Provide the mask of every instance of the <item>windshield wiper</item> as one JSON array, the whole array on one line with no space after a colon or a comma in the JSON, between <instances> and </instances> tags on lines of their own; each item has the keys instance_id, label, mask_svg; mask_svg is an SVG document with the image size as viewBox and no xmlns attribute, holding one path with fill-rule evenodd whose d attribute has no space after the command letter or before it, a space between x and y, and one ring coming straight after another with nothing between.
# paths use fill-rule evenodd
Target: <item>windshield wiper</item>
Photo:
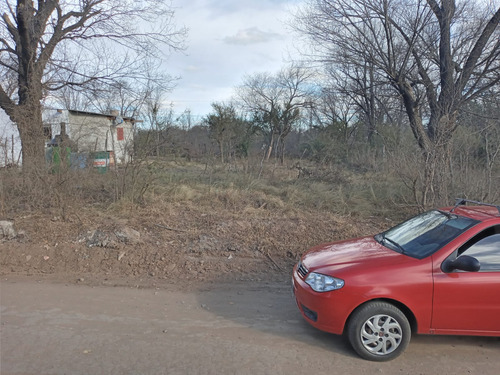
<instances>
[{"instance_id":1,"label":"windshield wiper","mask_svg":"<svg viewBox=\"0 0 500 375\"><path fill-rule=\"evenodd\" d=\"M456 216L450 213L450 212L439 210L437 210L437 211L445 216L449 219L452 219L456 217Z\"/></svg>"},{"instance_id":2,"label":"windshield wiper","mask_svg":"<svg viewBox=\"0 0 500 375\"><path fill-rule=\"evenodd\" d=\"M385 244L386 241L390 243L398 249L402 254L406 254L406 253L403 247L393 240L387 237L383 234L382 235L382 242L384 242Z\"/></svg>"}]
</instances>

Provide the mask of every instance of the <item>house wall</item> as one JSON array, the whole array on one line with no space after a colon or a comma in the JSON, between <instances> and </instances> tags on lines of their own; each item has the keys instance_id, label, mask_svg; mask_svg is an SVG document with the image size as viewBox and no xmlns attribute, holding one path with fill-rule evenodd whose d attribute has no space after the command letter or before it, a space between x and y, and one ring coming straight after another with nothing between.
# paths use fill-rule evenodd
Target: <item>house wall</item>
<instances>
[{"instance_id":1,"label":"house wall","mask_svg":"<svg viewBox=\"0 0 500 375\"><path fill-rule=\"evenodd\" d=\"M0 168L7 165L20 163L22 162L21 153L21 144L17 127L14 123L11 122L8 116L3 109L0 109Z\"/></svg>"},{"instance_id":2,"label":"house wall","mask_svg":"<svg viewBox=\"0 0 500 375\"><path fill-rule=\"evenodd\" d=\"M122 163L130 161L133 149L133 124L129 121L125 121L118 117L104 115L64 110L52 110L47 112L44 120L45 124L51 127L52 138L61 133L61 123L65 123L66 132L72 142L74 142L78 152L89 152L110 151L114 152L116 163Z\"/></svg>"},{"instance_id":3,"label":"house wall","mask_svg":"<svg viewBox=\"0 0 500 375\"><path fill-rule=\"evenodd\" d=\"M116 161L119 163L130 162L133 149L133 139L134 133L133 124L129 121L124 121L114 126L113 116L109 116L97 114L83 113L74 111L49 109L43 111L43 119L44 125L50 128L51 139L61 133L61 123L66 123L66 131L70 139L76 143L76 151L83 152L108 151L114 151ZM12 123L4 111L0 108L0 167L12 163L22 162L21 155L21 144L18 131L16 125ZM123 129L123 138L118 137L120 128ZM51 140L47 139L47 144Z\"/></svg>"},{"instance_id":4,"label":"house wall","mask_svg":"<svg viewBox=\"0 0 500 375\"><path fill-rule=\"evenodd\" d=\"M112 121L104 116L99 116L84 114L75 114L69 111L68 116L68 122L66 125L66 131L71 140L76 143L77 149L82 152L112 151L111 129Z\"/></svg>"},{"instance_id":5,"label":"house wall","mask_svg":"<svg viewBox=\"0 0 500 375\"><path fill-rule=\"evenodd\" d=\"M114 151L118 163L125 163L131 161L131 156L133 152L133 141L134 131L132 123L128 121L123 121L112 128L112 133L111 131L112 139L112 148Z\"/></svg>"}]
</instances>

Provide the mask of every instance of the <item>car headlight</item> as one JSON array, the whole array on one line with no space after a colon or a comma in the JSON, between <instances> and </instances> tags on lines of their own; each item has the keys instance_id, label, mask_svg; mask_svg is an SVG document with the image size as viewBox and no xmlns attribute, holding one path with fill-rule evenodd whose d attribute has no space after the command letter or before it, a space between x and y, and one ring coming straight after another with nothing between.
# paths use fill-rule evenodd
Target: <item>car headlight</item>
<instances>
[{"instance_id":1,"label":"car headlight","mask_svg":"<svg viewBox=\"0 0 500 375\"><path fill-rule=\"evenodd\" d=\"M344 285L344 280L325 275L313 272L311 272L304 281L315 291L318 292L324 292L336 290L342 288Z\"/></svg>"}]
</instances>

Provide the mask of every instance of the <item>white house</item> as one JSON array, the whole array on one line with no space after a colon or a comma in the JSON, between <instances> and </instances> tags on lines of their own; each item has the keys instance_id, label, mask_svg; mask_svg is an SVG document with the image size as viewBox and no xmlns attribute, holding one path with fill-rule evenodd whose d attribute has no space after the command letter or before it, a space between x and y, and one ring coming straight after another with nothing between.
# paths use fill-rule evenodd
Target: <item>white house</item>
<instances>
[{"instance_id":1,"label":"white house","mask_svg":"<svg viewBox=\"0 0 500 375\"><path fill-rule=\"evenodd\" d=\"M61 137L67 136L71 142L73 151L81 153L92 153L106 151L110 153L112 162L121 163L130 162L133 151L134 129L136 121L132 118L123 118L119 116L117 111L109 115L73 110L52 109L43 111L44 134L46 135L47 145L56 144Z\"/></svg>"},{"instance_id":2,"label":"white house","mask_svg":"<svg viewBox=\"0 0 500 375\"><path fill-rule=\"evenodd\" d=\"M136 121L132 118L121 118L117 112L108 115L74 110L47 109L42 112L43 125L47 148L56 145L62 138L69 139L73 152L88 154L105 151L109 153L111 162L125 163L130 161L133 153L134 128ZM10 164L17 164L21 162L21 143L16 125L12 123L4 111L0 109L0 167Z\"/></svg>"},{"instance_id":3,"label":"white house","mask_svg":"<svg viewBox=\"0 0 500 375\"><path fill-rule=\"evenodd\" d=\"M15 124L11 122L7 114L0 108L0 167L12 164L16 164L20 163L21 159L21 145L17 128Z\"/></svg>"}]
</instances>

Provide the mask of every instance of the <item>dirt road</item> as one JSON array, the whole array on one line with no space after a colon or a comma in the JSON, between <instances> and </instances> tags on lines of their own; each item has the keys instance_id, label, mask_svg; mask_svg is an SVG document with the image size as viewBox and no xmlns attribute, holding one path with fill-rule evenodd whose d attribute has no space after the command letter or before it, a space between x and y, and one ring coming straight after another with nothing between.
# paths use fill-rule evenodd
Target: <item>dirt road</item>
<instances>
[{"instance_id":1,"label":"dirt road","mask_svg":"<svg viewBox=\"0 0 500 375\"><path fill-rule=\"evenodd\" d=\"M295 308L288 283L283 282L240 284L214 284L191 290L180 291L173 286L150 289L55 284L47 281L19 279L8 277L1 281L1 361L0 373L4 375L103 374L382 374L498 374L500 366L500 339L494 338L435 337L425 336L414 337L406 353L396 360L386 363L373 363L359 359L340 337L319 332L304 322Z\"/></svg>"}]
</instances>

